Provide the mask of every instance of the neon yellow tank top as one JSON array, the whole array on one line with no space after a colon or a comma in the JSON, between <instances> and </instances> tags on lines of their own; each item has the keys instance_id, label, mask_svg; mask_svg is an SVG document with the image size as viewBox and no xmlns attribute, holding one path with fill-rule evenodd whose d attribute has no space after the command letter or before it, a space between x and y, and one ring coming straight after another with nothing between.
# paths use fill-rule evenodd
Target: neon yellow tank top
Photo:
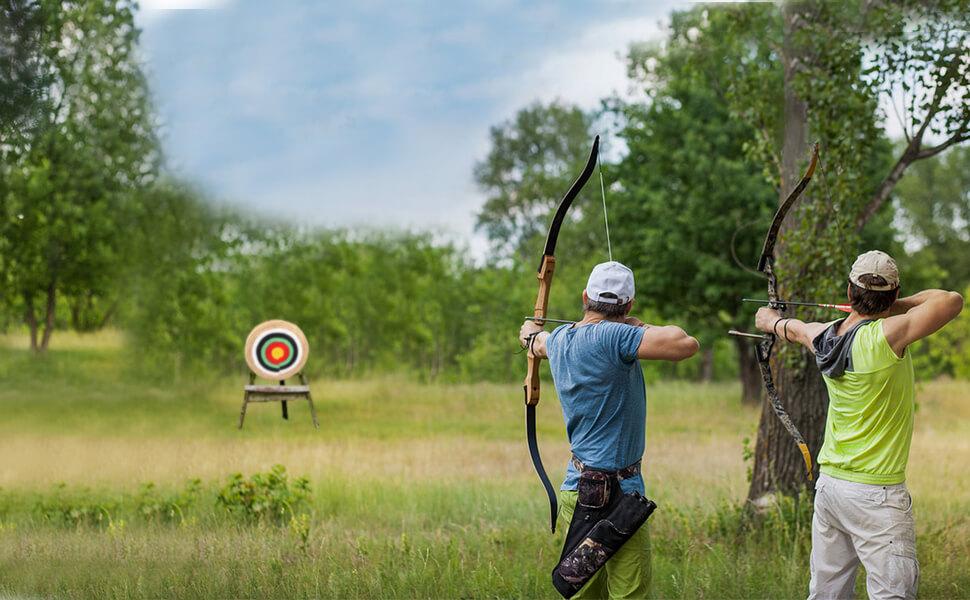
<instances>
[{"instance_id":1,"label":"neon yellow tank top","mask_svg":"<svg viewBox=\"0 0 970 600\"><path fill-rule=\"evenodd\" d=\"M829 393L829 404L823 445L818 457L820 472L836 478L864 484L887 485L904 483L913 430L915 403L914 373L910 353L907 349L904 358L897 357L885 337L881 320L859 326L851 348L853 369L836 378L823 377Z\"/></svg>"}]
</instances>

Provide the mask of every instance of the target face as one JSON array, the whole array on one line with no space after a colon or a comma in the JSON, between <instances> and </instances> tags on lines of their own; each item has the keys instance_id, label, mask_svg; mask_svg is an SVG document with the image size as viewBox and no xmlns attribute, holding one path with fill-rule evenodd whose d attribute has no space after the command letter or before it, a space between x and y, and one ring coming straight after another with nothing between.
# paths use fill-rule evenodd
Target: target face
<instances>
[{"instance_id":1,"label":"target face","mask_svg":"<svg viewBox=\"0 0 970 600\"><path fill-rule=\"evenodd\" d=\"M301 330L294 324L280 320L266 321L255 327L246 339L245 354L246 362L252 371L258 376L268 379L281 380L286 379L300 372L307 361L309 348L306 338Z\"/></svg>"}]
</instances>

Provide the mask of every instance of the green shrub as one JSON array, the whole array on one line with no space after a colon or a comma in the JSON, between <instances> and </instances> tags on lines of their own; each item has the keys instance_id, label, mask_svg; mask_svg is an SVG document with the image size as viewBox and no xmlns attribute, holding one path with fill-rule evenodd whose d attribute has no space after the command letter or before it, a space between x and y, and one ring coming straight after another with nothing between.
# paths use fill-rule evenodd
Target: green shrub
<instances>
[{"instance_id":1,"label":"green shrub","mask_svg":"<svg viewBox=\"0 0 970 600\"><path fill-rule=\"evenodd\" d=\"M201 479L190 479L184 489L169 495L163 495L156 489L155 484L150 482L142 485L136 499L138 514L147 521L161 523L175 523L184 524L186 520L186 514L189 508L196 502L201 490Z\"/></svg>"},{"instance_id":2,"label":"green shrub","mask_svg":"<svg viewBox=\"0 0 970 600\"><path fill-rule=\"evenodd\" d=\"M54 493L38 502L37 509L43 520L63 526L77 528L88 526L99 528L109 528L112 524L112 514L117 508L117 502L94 499L87 491L68 493L64 483L56 485Z\"/></svg>"},{"instance_id":3,"label":"green shrub","mask_svg":"<svg viewBox=\"0 0 970 600\"><path fill-rule=\"evenodd\" d=\"M920 379L927 380L942 376L949 376L959 379L970 379L970 310L965 309L955 320L933 335L913 345L913 358L916 375ZM970 287L964 291L964 298L970 297Z\"/></svg>"},{"instance_id":4,"label":"green shrub","mask_svg":"<svg viewBox=\"0 0 970 600\"><path fill-rule=\"evenodd\" d=\"M309 502L311 495L309 481L303 477L297 478L290 483L284 465L274 465L269 472L255 474L247 480L240 472L230 476L227 483L219 492L217 499L217 505L225 509L228 514L248 522L265 522L279 525L284 524L295 516L298 510Z\"/></svg>"}]
</instances>

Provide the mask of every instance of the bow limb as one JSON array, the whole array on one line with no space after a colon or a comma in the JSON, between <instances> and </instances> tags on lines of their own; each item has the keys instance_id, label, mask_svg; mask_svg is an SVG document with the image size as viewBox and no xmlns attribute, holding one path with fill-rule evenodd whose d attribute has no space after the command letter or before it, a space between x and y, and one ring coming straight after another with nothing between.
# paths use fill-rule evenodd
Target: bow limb
<instances>
[{"instance_id":1,"label":"bow limb","mask_svg":"<svg viewBox=\"0 0 970 600\"><path fill-rule=\"evenodd\" d=\"M550 525L552 533L555 533L556 521L558 514L558 502L555 490L544 468L537 442L535 408L540 398L540 374L539 369L541 358L533 354L530 346L527 359L527 373L524 386L526 413L526 436L532 462L547 495L550 507ZM544 255L537 276L539 280L539 289L534 311L534 322L540 325L544 324L547 308L550 288L555 265L555 258L550 255Z\"/></svg>"},{"instance_id":2,"label":"bow limb","mask_svg":"<svg viewBox=\"0 0 970 600\"><path fill-rule=\"evenodd\" d=\"M567 211L594 171L598 158L599 136L596 136L586 165L560 202L554 215L548 231L544 250L537 273L539 285L534 311L533 320L540 325L544 324L547 311L549 295L556 262L554 254L559 232ZM523 387L526 412L526 434L531 460L548 497L550 507L551 531L555 532L558 509L557 494L544 468L538 448L536 430L536 407L540 398L540 381L539 368L541 359L533 354L530 349L527 356L527 372Z\"/></svg>"},{"instance_id":3,"label":"bow limb","mask_svg":"<svg viewBox=\"0 0 970 600\"><path fill-rule=\"evenodd\" d=\"M816 141L813 147L813 153L808 167L797 185L779 207L768 230L758 268L768 279L768 306L783 312L786 305L778 299L777 278L773 270L775 257L774 250L781 227L787 214L810 182L817 166L819 155L819 145ZM798 446L804 460L809 481L813 481L813 463L810 451L802 435L792 421L774 385L770 362L770 357L775 341L775 335L769 332L757 346L757 358L769 402L776 415Z\"/></svg>"}]
</instances>

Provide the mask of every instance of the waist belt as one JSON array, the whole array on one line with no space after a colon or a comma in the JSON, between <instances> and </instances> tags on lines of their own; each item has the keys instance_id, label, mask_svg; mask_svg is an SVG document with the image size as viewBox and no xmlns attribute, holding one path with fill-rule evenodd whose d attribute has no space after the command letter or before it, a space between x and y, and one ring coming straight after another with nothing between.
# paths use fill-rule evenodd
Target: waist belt
<instances>
[{"instance_id":1,"label":"waist belt","mask_svg":"<svg viewBox=\"0 0 970 600\"><path fill-rule=\"evenodd\" d=\"M617 479L622 480L629 479L640 475L642 459L632 464L615 471L595 468L586 465L574 454L571 458L571 463L581 475L586 470L593 470L616 475Z\"/></svg>"}]
</instances>

